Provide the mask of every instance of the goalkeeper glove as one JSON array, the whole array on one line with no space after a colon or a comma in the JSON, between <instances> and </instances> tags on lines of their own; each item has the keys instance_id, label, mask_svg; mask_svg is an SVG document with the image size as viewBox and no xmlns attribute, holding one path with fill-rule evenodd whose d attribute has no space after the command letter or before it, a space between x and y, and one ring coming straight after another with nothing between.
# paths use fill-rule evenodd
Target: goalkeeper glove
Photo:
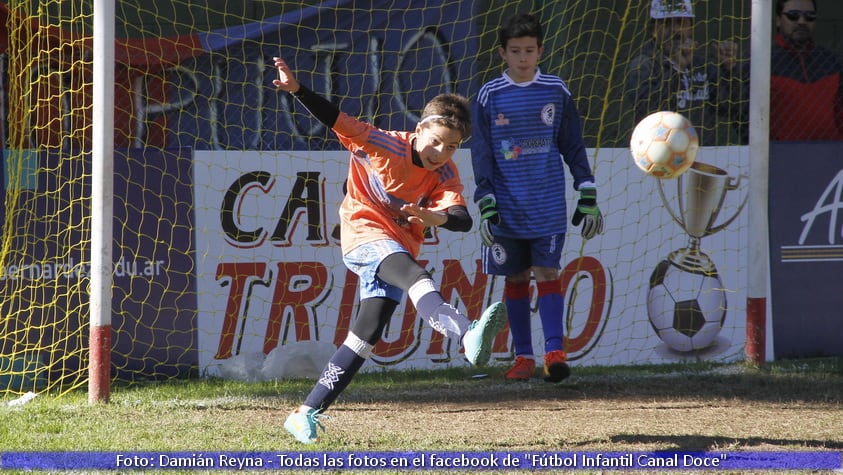
<instances>
[{"instance_id":1,"label":"goalkeeper glove","mask_svg":"<svg viewBox=\"0 0 843 475\"><path fill-rule=\"evenodd\" d=\"M580 189L580 197L577 203L577 206L572 218L572 224L576 226L582 222L582 227L581 234L585 240L591 239L597 234L603 234L604 220L602 214L599 209L596 202L596 188L590 187Z\"/></svg>"},{"instance_id":2,"label":"goalkeeper glove","mask_svg":"<svg viewBox=\"0 0 843 475\"><path fill-rule=\"evenodd\" d=\"M480 230L481 240L485 246L490 247L494 242L494 236L492 230L492 225L499 225L501 221L496 205L496 201L494 195L488 195L479 200L478 204L481 216Z\"/></svg>"}]
</instances>

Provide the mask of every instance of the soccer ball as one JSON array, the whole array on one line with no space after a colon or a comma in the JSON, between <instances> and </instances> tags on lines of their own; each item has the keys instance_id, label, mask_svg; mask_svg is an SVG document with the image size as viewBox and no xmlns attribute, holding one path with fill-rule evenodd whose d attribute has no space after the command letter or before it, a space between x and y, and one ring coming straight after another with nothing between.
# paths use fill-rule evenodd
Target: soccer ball
<instances>
[{"instance_id":1,"label":"soccer ball","mask_svg":"<svg viewBox=\"0 0 843 475\"><path fill-rule=\"evenodd\" d=\"M685 270L668 260L663 260L656 267L651 275L647 303L648 317L653 329L663 342L672 349L681 352L687 352L703 349L712 345L722 328L726 315L726 298L723 286L717 273L707 274Z\"/></svg>"},{"instance_id":2,"label":"soccer ball","mask_svg":"<svg viewBox=\"0 0 843 475\"><path fill-rule=\"evenodd\" d=\"M690 121L680 114L672 111L660 111L649 115L640 121L633 130L630 142L630 150L635 164L642 170L652 176L663 179L673 178L685 172L694 162L699 146L699 138Z\"/></svg>"}]
</instances>

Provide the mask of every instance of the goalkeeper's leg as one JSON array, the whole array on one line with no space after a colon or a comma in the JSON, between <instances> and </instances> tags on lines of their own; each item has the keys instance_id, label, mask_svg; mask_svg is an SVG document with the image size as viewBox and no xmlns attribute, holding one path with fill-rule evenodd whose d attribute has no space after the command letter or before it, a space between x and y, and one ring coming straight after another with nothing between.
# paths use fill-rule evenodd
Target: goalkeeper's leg
<instances>
[{"instance_id":1,"label":"goalkeeper's leg","mask_svg":"<svg viewBox=\"0 0 843 475\"><path fill-rule=\"evenodd\" d=\"M348 385L360 368L371 355L371 349L379 339L384 328L397 307L398 303L388 298L371 298L361 301L356 320L353 327L343 344L338 348L325 367L317 383L306 399L303 405L323 411L328 408Z\"/></svg>"},{"instance_id":2,"label":"goalkeeper's leg","mask_svg":"<svg viewBox=\"0 0 843 475\"><path fill-rule=\"evenodd\" d=\"M522 274L506 278L504 288L504 299L507 310L513 349L515 357L515 364L504 373L504 378L512 380L527 380L533 377L536 367L532 341L531 313L530 304L530 272L528 268L525 278Z\"/></svg>"},{"instance_id":3,"label":"goalkeeper's leg","mask_svg":"<svg viewBox=\"0 0 843 475\"><path fill-rule=\"evenodd\" d=\"M491 355L494 338L500 331L506 320L506 313L504 305L495 303L485 310L478 320L472 322L456 308L444 300L428 272L406 253L391 254L381 262L377 272L378 278L389 284L405 289L418 312L428 323L435 330L462 343L466 357L472 365L486 364Z\"/></svg>"},{"instance_id":4,"label":"goalkeeper's leg","mask_svg":"<svg viewBox=\"0 0 843 475\"><path fill-rule=\"evenodd\" d=\"M537 293L537 305L543 329L545 351L544 360L544 380L550 382L558 382L568 377L570 373L566 354L563 347L564 325L564 301L559 274L562 250L565 239L565 234L559 234L552 236L538 238L532 241L532 251L533 273L536 279Z\"/></svg>"},{"instance_id":5,"label":"goalkeeper's leg","mask_svg":"<svg viewBox=\"0 0 843 475\"><path fill-rule=\"evenodd\" d=\"M530 288L532 260L531 249L531 241L504 237L496 237L494 247L485 248L482 258L483 272L490 275L505 276L503 295L510 327L515 358L513 366L504 373L504 378L512 380L529 380L534 374L536 365L532 343Z\"/></svg>"},{"instance_id":6,"label":"goalkeeper's leg","mask_svg":"<svg viewBox=\"0 0 843 475\"><path fill-rule=\"evenodd\" d=\"M549 382L558 382L570 376L570 368L567 362L567 355L564 350L563 344L564 330L564 298L561 288L561 283L558 277L554 279L537 281L537 302L543 330L545 352L544 361L544 379ZM543 275L547 279L557 274L555 269L544 269L545 272L537 272L537 275Z\"/></svg>"},{"instance_id":7,"label":"goalkeeper's leg","mask_svg":"<svg viewBox=\"0 0 843 475\"><path fill-rule=\"evenodd\" d=\"M387 283L405 290L418 312L433 329L445 335L459 340L468 328L470 324L469 319L450 304L446 302L436 287L431 275L413 259L409 254L401 252L392 254L385 258L380 265L377 272L377 277Z\"/></svg>"},{"instance_id":8,"label":"goalkeeper's leg","mask_svg":"<svg viewBox=\"0 0 843 475\"><path fill-rule=\"evenodd\" d=\"M344 342L332 356L323 370L319 379L301 406L289 415L285 423L285 429L302 442L308 444L318 440L319 420L323 413L345 389L365 362L370 357L372 348L379 338L385 326L398 304L395 300L383 297L377 297L361 300L358 315L353 327Z\"/></svg>"}]
</instances>

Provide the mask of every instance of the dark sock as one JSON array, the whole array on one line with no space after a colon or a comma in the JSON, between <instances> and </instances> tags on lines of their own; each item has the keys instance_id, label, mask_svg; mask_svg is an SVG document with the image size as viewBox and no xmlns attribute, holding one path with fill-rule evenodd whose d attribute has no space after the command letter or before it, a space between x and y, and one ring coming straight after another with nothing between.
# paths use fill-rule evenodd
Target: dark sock
<instances>
[{"instance_id":1,"label":"dark sock","mask_svg":"<svg viewBox=\"0 0 843 475\"><path fill-rule=\"evenodd\" d=\"M304 405L321 410L327 409L349 384L366 359L344 344L338 348L325 367L317 383L306 398Z\"/></svg>"}]
</instances>

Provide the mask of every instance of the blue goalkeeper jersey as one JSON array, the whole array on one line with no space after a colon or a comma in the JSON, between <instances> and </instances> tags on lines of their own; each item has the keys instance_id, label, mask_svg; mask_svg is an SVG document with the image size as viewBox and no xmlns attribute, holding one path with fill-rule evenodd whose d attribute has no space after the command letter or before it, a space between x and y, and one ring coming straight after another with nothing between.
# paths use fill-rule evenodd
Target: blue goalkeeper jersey
<instances>
[{"instance_id":1,"label":"blue goalkeeper jersey","mask_svg":"<svg viewBox=\"0 0 843 475\"><path fill-rule=\"evenodd\" d=\"M564 161L569 168L576 190L584 183L594 181L582 136L581 119L566 84L559 77L541 73L538 69L533 79L524 83L516 83L505 73L500 77L486 83L480 90L473 106L472 161L476 185L475 202L492 193L496 199L502 224L492 229L495 235L513 238L529 239L567 232L567 216Z\"/></svg>"}]
</instances>

